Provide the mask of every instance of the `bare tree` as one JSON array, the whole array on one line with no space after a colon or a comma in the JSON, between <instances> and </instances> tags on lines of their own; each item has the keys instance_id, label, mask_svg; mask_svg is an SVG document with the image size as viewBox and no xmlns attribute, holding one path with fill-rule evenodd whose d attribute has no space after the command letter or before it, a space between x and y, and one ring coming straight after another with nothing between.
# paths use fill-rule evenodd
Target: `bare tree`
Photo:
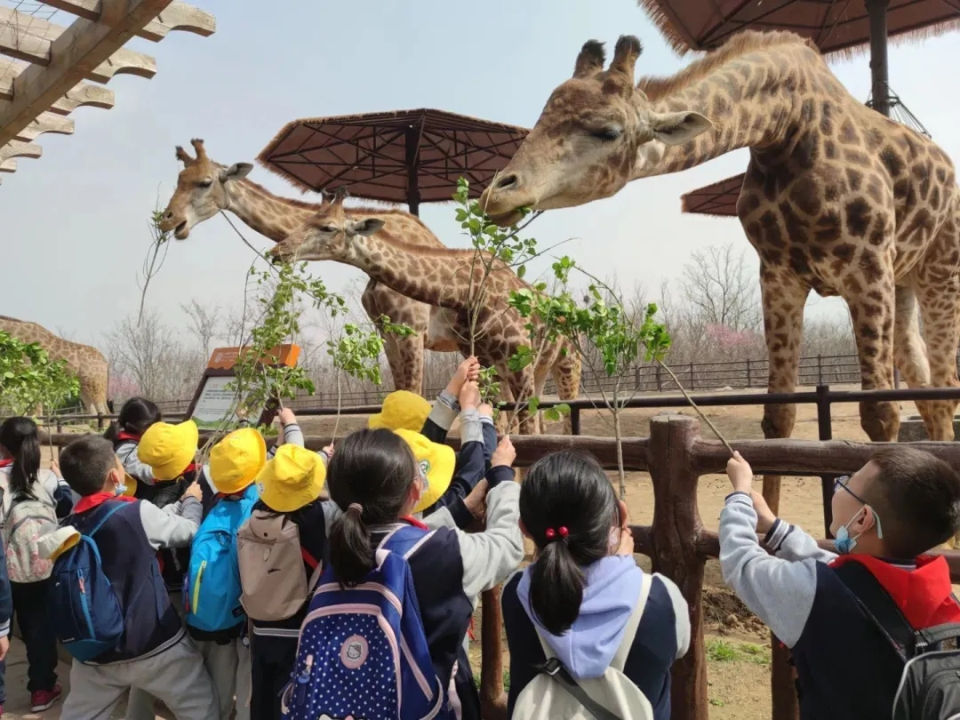
<instances>
[{"instance_id":1,"label":"bare tree","mask_svg":"<svg viewBox=\"0 0 960 720\"><path fill-rule=\"evenodd\" d=\"M188 328L199 344L199 351L204 359L209 358L214 340L220 337L220 312L218 306L208 309L195 299L191 299L189 303L181 303L181 308L188 318L189 322Z\"/></svg>"},{"instance_id":2,"label":"bare tree","mask_svg":"<svg viewBox=\"0 0 960 720\"><path fill-rule=\"evenodd\" d=\"M187 397L193 390L198 380L197 370L198 358L196 351L180 343L174 329L164 324L155 313L146 312L140 324L134 316L126 316L107 335L109 356L112 370L135 381L140 393L154 400L172 400Z\"/></svg>"},{"instance_id":3,"label":"bare tree","mask_svg":"<svg viewBox=\"0 0 960 720\"><path fill-rule=\"evenodd\" d=\"M684 266L681 283L682 293L689 307L689 311L704 323L722 326L734 331L757 330L761 325L761 312L757 278L747 272L745 250L736 251L732 244L720 246L711 246L693 253L688 263Z\"/></svg>"}]
</instances>

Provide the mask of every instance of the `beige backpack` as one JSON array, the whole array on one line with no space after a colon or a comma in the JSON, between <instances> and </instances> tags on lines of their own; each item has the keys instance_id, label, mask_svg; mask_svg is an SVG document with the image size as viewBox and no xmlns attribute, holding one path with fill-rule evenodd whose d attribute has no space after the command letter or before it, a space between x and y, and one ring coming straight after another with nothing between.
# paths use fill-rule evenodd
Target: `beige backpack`
<instances>
[{"instance_id":1,"label":"beige backpack","mask_svg":"<svg viewBox=\"0 0 960 720\"><path fill-rule=\"evenodd\" d=\"M322 569L322 563L310 556L301 546L298 526L284 514L257 509L239 529L237 538L239 567L242 591L240 601L248 617L253 620L273 622L287 619L293 616L303 607L315 585ZM308 581L304 570L304 562L315 567Z\"/></svg>"},{"instance_id":2,"label":"beige backpack","mask_svg":"<svg viewBox=\"0 0 960 720\"><path fill-rule=\"evenodd\" d=\"M654 716L651 704L641 691L623 672L627 658L631 649L650 590L651 576L645 573L638 601L628 620L620 647L603 675L597 678L574 679L556 657L538 630L538 635L547 661L538 674L526 685L517 698L512 716L512 720L555 720L560 717L566 720L653 720Z\"/></svg>"}]
</instances>

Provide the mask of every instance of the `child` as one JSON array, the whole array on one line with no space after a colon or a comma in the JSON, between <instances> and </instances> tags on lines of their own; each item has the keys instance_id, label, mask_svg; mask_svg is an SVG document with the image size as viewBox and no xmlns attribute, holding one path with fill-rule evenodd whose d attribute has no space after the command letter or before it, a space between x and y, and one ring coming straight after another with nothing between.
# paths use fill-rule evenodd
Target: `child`
<instances>
[{"instance_id":1,"label":"child","mask_svg":"<svg viewBox=\"0 0 960 720\"><path fill-rule=\"evenodd\" d=\"M503 440L493 456L489 484L486 531L470 535L453 528L423 529L423 539L407 557L434 668L448 698L439 717L454 717L453 707L461 705L461 717L479 717L479 699L475 693L467 697L451 697L447 689L452 687L451 679L474 608L473 600L481 591L492 588L519 564L523 550L518 524L517 497L520 488L514 481L511 465L516 454L508 437ZM420 473L408 445L398 435L384 430L362 430L347 437L331 459L327 475L331 500L342 513L332 524L328 550L334 576L347 586L360 582L373 567L375 551L397 527L416 523L407 517L418 504L423 486ZM459 669L469 677L469 669Z\"/></svg>"},{"instance_id":2,"label":"child","mask_svg":"<svg viewBox=\"0 0 960 720\"><path fill-rule=\"evenodd\" d=\"M28 663L28 689L31 695L31 712L42 712L56 703L62 692L56 676L57 657L56 638L47 615L47 608L51 586L49 561L32 561L36 547L36 534L45 532L44 528L56 527L56 520L68 515L73 504L70 488L51 471L40 469L41 453L36 423L25 417L10 417L0 427L0 478L5 536L8 548L19 550L18 558L28 559L24 567L13 569L28 574L24 577L13 574L22 581L10 583L14 609L27 651ZM15 517L10 514L20 502L21 511ZM43 580L29 582L37 576L46 576Z\"/></svg>"},{"instance_id":3,"label":"child","mask_svg":"<svg viewBox=\"0 0 960 720\"><path fill-rule=\"evenodd\" d=\"M155 494L153 469L138 458L138 445L143 435L149 427L162 420L161 413L154 403L144 398L135 397L126 401L121 409L116 422L112 422L103 435L113 443L115 451L124 467L125 471L132 479L134 487L127 488L126 494L132 495L140 499L152 500Z\"/></svg>"},{"instance_id":4,"label":"child","mask_svg":"<svg viewBox=\"0 0 960 720\"><path fill-rule=\"evenodd\" d=\"M536 544L536 561L505 584L502 600L505 627L510 653L510 686L507 715L512 714L517 697L546 660L541 637L575 679L602 677L623 642L631 643L623 672L643 693L652 705L656 720L670 719L670 667L688 650L690 630L687 604L674 583L663 575L646 576L633 559L633 539L629 529L625 503L617 499L608 478L594 458L571 450L547 454L531 467L522 485L519 500L521 529ZM632 638L625 637L624 628L641 599L644 584L649 585L640 621Z\"/></svg>"},{"instance_id":5,"label":"child","mask_svg":"<svg viewBox=\"0 0 960 720\"><path fill-rule=\"evenodd\" d=\"M287 572L302 572L305 578L312 578L318 566L326 557L326 536L330 521L326 514L337 512L333 503L324 503L321 498L326 474L326 459L333 454L333 447L326 447L324 453L313 453L298 444L283 444L256 479L262 491L250 523L269 522L271 517L282 516L281 526L286 522L294 524L298 532L302 561ZM251 631L252 684L250 716L259 720L280 720L280 692L289 681L295 658L299 629L306 611L306 603L286 618L273 621L261 620L250 613Z\"/></svg>"},{"instance_id":6,"label":"child","mask_svg":"<svg viewBox=\"0 0 960 720\"><path fill-rule=\"evenodd\" d=\"M76 531L89 532L102 518L105 511L116 503L125 504L104 521L95 538L104 571L117 595L124 615L124 635L116 648L97 657L95 662L72 662L70 689L60 717L64 720L106 720L128 688L140 689L162 700L180 720L217 720L218 714L216 694L199 652L189 639L162 583L155 559L157 548L189 546L200 518L199 487L191 484L181 500L161 510L150 503L119 496L125 472L108 439L89 435L71 443L61 454L61 470L70 487L82 497L67 521ZM58 541L65 528L50 537Z\"/></svg>"},{"instance_id":7,"label":"child","mask_svg":"<svg viewBox=\"0 0 960 720\"><path fill-rule=\"evenodd\" d=\"M751 492L753 476L749 464L736 452L726 466L734 492L728 496L720 519L720 559L725 581L792 652L797 672L801 718L808 719L872 720L889 716L904 665L880 631L865 615L850 584L866 568L866 580L880 585L892 598L915 630L960 620L960 606L952 594L948 565L943 557L933 558L921 554L949 539L960 527L960 477L950 466L930 454L901 444L875 451L869 462L851 477L837 479L832 500L833 522L831 526L839 556L820 549L814 539L798 528L776 518L758 493ZM763 534L762 547L756 533Z\"/></svg>"},{"instance_id":8,"label":"child","mask_svg":"<svg viewBox=\"0 0 960 720\"><path fill-rule=\"evenodd\" d=\"M0 716L3 716L3 706L5 702L5 688L3 684L4 660L9 649L9 637L11 621L13 610L10 586L7 575L6 563L0 563ZM0 553L4 552L2 540L0 540Z\"/></svg>"},{"instance_id":9,"label":"child","mask_svg":"<svg viewBox=\"0 0 960 720\"><path fill-rule=\"evenodd\" d=\"M155 422L142 434L137 449L138 460L150 468L153 480L152 490L144 491L144 498L161 508L178 501L184 490L198 478L198 469L195 463L198 440L198 428L191 419L175 425L159 421ZM209 494L211 502L213 493Z\"/></svg>"}]
</instances>

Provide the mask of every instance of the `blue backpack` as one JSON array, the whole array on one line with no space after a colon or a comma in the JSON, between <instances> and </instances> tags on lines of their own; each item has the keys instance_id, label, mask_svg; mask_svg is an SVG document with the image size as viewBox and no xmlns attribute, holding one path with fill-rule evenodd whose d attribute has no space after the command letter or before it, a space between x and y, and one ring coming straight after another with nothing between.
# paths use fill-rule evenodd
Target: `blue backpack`
<instances>
[{"instance_id":1,"label":"blue backpack","mask_svg":"<svg viewBox=\"0 0 960 720\"><path fill-rule=\"evenodd\" d=\"M388 536L377 551L377 566L356 587L341 587L329 565L324 569L301 628L296 661L290 682L281 696L282 717L292 720L315 720L320 717L382 720L434 718L442 711L445 694L433 666L421 618L407 556L429 533L407 525Z\"/></svg>"},{"instance_id":2,"label":"blue backpack","mask_svg":"<svg viewBox=\"0 0 960 720\"><path fill-rule=\"evenodd\" d=\"M52 619L57 637L72 656L80 662L89 661L117 646L124 632L124 614L117 595L102 568L100 553L94 537L109 517L127 504L122 502L106 504L99 520L88 533L81 534L79 543L56 558L52 573L54 581L52 604Z\"/></svg>"},{"instance_id":3,"label":"blue backpack","mask_svg":"<svg viewBox=\"0 0 960 720\"><path fill-rule=\"evenodd\" d=\"M240 601L242 591L237 554L237 530L250 516L259 494L256 484L252 484L239 498L222 498L215 504L199 527L192 542L184 595L187 625L203 632L216 632L234 628L246 620Z\"/></svg>"}]
</instances>

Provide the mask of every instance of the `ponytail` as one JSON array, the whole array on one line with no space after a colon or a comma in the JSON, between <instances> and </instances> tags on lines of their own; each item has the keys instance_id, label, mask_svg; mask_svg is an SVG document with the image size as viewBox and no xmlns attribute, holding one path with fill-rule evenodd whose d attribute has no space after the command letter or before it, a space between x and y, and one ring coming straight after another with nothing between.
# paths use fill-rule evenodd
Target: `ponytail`
<instances>
[{"instance_id":1,"label":"ponytail","mask_svg":"<svg viewBox=\"0 0 960 720\"><path fill-rule=\"evenodd\" d=\"M561 635L569 629L578 616L583 595L583 573L571 553L566 540L554 540L543 547L531 569L530 603L533 610L541 624L552 634Z\"/></svg>"},{"instance_id":2,"label":"ponytail","mask_svg":"<svg viewBox=\"0 0 960 720\"><path fill-rule=\"evenodd\" d=\"M10 417L0 427L0 443L14 459L10 475L10 484L11 494L14 499L25 496L34 498L33 487L38 480L38 473L40 468L41 454L37 427L33 420L25 417Z\"/></svg>"},{"instance_id":3,"label":"ponytail","mask_svg":"<svg viewBox=\"0 0 960 720\"><path fill-rule=\"evenodd\" d=\"M162 415L158 407L151 401L144 398L136 397L126 400L119 413L117 420L111 422L103 436L113 443L115 447L119 444L118 436L122 432L137 436L141 435L152 425L162 420Z\"/></svg>"},{"instance_id":4,"label":"ponytail","mask_svg":"<svg viewBox=\"0 0 960 720\"><path fill-rule=\"evenodd\" d=\"M544 456L531 467L521 487L519 506L522 523L538 548L536 558L530 569L530 605L537 619L552 635L563 635L578 617L584 590L584 567L610 554L611 529L619 525L619 507L611 483L593 456L573 451L560 451Z\"/></svg>"},{"instance_id":5,"label":"ponytail","mask_svg":"<svg viewBox=\"0 0 960 720\"><path fill-rule=\"evenodd\" d=\"M343 586L354 586L360 583L375 566L375 557L371 542L371 535L362 518L362 507L355 503L350 505L345 513L333 525L330 536L330 560L336 576Z\"/></svg>"},{"instance_id":6,"label":"ponytail","mask_svg":"<svg viewBox=\"0 0 960 720\"><path fill-rule=\"evenodd\" d=\"M331 499L343 510L343 515L335 521L330 531L330 562L336 577L342 585L349 586L359 584L375 566L375 549L369 527L396 522L410 491L410 487L417 475L417 466L405 441L398 435L387 429L364 429L348 435L337 449L329 463L327 479Z\"/></svg>"}]
</instances>

